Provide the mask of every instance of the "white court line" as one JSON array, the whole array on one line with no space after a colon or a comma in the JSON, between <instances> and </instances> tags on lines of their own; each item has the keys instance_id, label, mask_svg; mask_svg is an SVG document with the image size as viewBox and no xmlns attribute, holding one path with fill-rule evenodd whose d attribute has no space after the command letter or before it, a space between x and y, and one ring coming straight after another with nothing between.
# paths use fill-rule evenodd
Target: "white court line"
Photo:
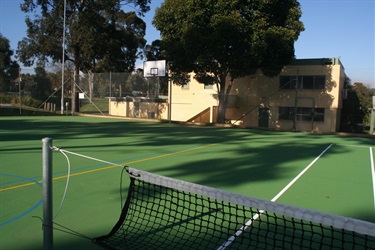
<instances>
[{"instance_id":1,"label":"white court line","mask_svg":"<svg viewBox=\"0 0 375 250\"><path fill-rule=\"evenodd\" d=\"M370 147L370 155L371 167L373 187L374 203L374 209L375 207L375 166L374 161L373 148Z\"/></svg>"},{"instance_id":2,"label":"white court line","mask_svg":"<svg viewBox=\"0 0 375 250\"><path fill-rule=\"evenodd\" d=\"M231 245L234 240L243 233L243 231L247 229L252 223L253 221L258 219L262 213L266 212L262 210L258 210L260 211L249 220L234 234L225 242L218 248L218 250L222 250ZM274 202L290 188L304 173L308 171L311 166L314 165L317 160L319 160L322 155L329 149L334 145L330 144L325 150L308 165L302 172L298 175L286 186L270 201Z\"/></svg>"},{"instance_id":3,"label":"white court line","mask_svg":"<svg viewBox=\"0 0 375 250\"><path fill-rule=\"evenodd\" d=\"M352 147L363 148L367 148L370 146L366 145L368 146L357 145L343 144L336 144L334 145L346 147Z\"/></svg>"}]
</instances>

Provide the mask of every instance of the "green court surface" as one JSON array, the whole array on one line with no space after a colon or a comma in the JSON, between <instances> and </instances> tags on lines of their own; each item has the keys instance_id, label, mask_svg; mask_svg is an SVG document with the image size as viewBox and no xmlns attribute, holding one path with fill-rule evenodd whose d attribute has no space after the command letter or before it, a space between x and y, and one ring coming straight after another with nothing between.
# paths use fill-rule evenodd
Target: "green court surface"
<instances>
[{"instance_id":1,"label":"green court surface","mask_svg":"<svg viewBox=\"0 0 375 250\"><path fill-rule=\"evenodd\" d=\"M369 221L375 223L374 180L375 138L363 137L279 132L207 126L189 126L158 122L71 116L65 117L0 117L0 249L43 249L42 216L43 218L41 177L42 173L42 138L49 137L53 139L53 145L68 151L71 172L65 200L54 221L89 238L100 236L108 233L117 221L128 189L129 178L124 174L120 193L122 165L170 177L277 202ZM60 151L53 151L53 198L54 216L60 206L67 181L68 161ZM101 249L88 239L63 232L54 229L54 249ZM105 163L77 155L77 154L113 163Z\"/></svg>"}]
</instances>

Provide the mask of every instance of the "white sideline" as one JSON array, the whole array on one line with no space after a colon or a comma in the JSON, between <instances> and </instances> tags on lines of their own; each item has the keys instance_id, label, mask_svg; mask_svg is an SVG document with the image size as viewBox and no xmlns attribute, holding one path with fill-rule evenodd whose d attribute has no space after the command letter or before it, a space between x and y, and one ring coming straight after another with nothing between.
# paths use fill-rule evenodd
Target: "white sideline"
<instances>
[{"instance_id":1,"label":"white sideline","mask_svg":"<svg viewBox=\"0 0 375 250\"><path fill-rule=\"evenodd\" d=\"M250 219L234 234L225 242L218 248L218 250L222 250L229 246L234 241L236 237L240 236L244 230L245 230L251 225L254 220L257 220L264 211L260 210L259 212ZM315 164L316 161L319 160L322 155L329 149L334 145L332 144L331 144L317 157L299 174L286 186L270 201L274 202L290 188L306 171L308 171L311 166Z\"/></svg>"}]
</instances>

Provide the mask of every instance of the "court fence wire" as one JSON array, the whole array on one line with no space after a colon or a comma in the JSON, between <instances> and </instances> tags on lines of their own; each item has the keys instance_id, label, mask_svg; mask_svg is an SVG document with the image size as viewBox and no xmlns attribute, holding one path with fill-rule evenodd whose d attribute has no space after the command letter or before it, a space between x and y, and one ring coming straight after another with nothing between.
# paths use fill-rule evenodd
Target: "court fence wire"
<instances>
[{"instance_id":1,"label":"court fence wire","mask_svg":"<svg viewBox=\"0 0 375 250\"><path fill-rule=\"evenodd\" d=\"M375 223L315 211L251 197L154 174L128 167L130 182L128 196L119 219L109 234L93 239L94 243L108 249L255 249L375 249Z\"/></svg>"},{"instance_id":2,"label":"court fence wire","mask_svg":"<svg viewBox=\"0 0 375 250\"><path fill-rule=\"evenodd\" d=\"M77 111L84 114L93 114L110 115L109 100L115 100L120 101L137 99L148 100L158 100L168 92L164 84L162 84L165 80L161 81L157 77L151 78L144 78L141 74L137 73L109 72L105 73L89 73L81 77L79 83L76 87L77 93L81 94L76 104L78 106Z\"/></svg>"}]
</instances>

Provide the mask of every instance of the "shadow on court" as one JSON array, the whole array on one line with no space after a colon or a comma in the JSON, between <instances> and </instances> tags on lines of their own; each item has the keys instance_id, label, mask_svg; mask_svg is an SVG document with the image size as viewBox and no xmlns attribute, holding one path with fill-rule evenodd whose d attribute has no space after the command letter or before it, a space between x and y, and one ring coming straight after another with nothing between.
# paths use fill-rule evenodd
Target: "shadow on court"
<instances>
[{"instance_id":1,"label":"shadow on court","mask_svg":"<svg viewBox=\"0 0 375 250\"><path fill-rule=\"evenodd\" d=\"M244 194L269 199L289 181L291 176L295 176L327 147L331 144L342 144L368 148L375 145L375 138L340 137L333 135L325 135L264 131L249 129L188 126L155 122L143 122L131 120L104 119L87 117L0 117L1 147L1 174L13 174L30 178L41 177L41 140L45 137L53 138L55 146L71 151L120 164L128 163L132 167L171 177ZM73 225L78 232L89 233L91 237L99 236L109 231L120 214L119 184L121 171L117 169L105 169L108 164L101 164L71 156L73 174L78 174L71 179L66 203L63 208L62 222L68 225ZM40 224L31 226L27 217L0 228L1 240L0 245L10 249L40 249L42 233ZM11 211L18 207L25 210L31 206L31 197L37 196L34 200L40 200L41 193L36 194L32 189L26 187L13 191L0 192L3 211ZM98 249L90 241L61 233L55 233L56 249ZM61 198L66 178L66 161L61 155L54 153L55 177L60 178L54 182L56 195L56 209ZM338 156L351 153L349 148L341 147L333 149L331 153ZM123 193L126 197L129 180L124 175ZM360 213L370 220L375 216L365 210ZM0 212L1 221L5 214ZM41 215L41 207L36 214ZM10 185L25 184L18 182Z\"/></svg>"}]
</instances>

